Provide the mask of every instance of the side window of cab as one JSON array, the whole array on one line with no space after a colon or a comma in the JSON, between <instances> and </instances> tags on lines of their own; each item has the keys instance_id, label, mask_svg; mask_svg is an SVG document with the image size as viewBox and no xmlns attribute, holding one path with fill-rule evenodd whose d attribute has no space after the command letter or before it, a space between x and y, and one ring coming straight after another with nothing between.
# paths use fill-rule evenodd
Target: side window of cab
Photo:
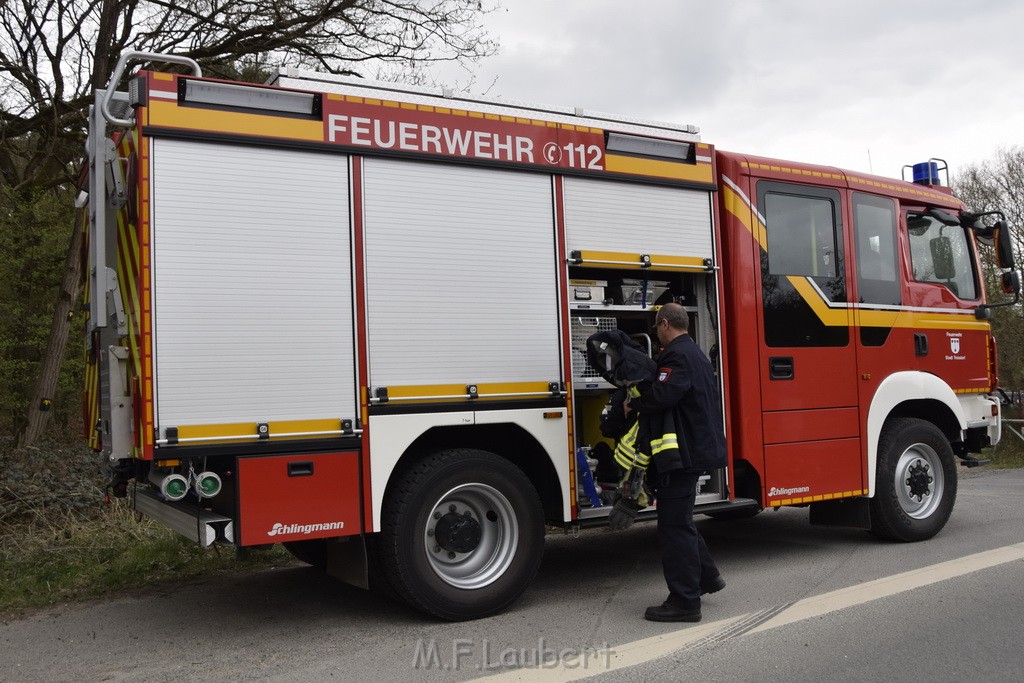
<instances>
[{"instance_id":1,"label":"side window of cab","mask_svg":"<svg viewBox=\"0 0 1024 683\"><path fill-rule=\"evenodd\" d=\"M974 268L974 260L969 239L963 227L945 225L935 218L924 213L911 211L906 215L913 280L944 285L958 298L964 300L977 300L978 290Z\"/></svg>"}]
</instances>

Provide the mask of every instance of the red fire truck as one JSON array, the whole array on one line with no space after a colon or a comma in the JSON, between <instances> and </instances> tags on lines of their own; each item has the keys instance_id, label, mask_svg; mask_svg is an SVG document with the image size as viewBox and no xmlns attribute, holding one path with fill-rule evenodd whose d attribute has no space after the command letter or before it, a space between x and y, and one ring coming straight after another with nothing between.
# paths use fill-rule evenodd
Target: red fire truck
<instances>
[{"instance_id":1,"label":"red fire truck","mask_svg":"<svg viewBox=\"0 0 1024 683\"><path fill-rule=\"evenodd\" d=\"M971 213L940 184L937 160L914 167L914 183L722 151L700 141L696 129L582 111L460 97L444 90L401 87L283 68L270 86L207 79L190 59L127 52L94 105L89 139L88 228L86 439L108 462L114 495L131 495L135 508L202 544L258 548L281 542L296 556L358 586L376 582L428 613L449 619L476 618L506 608L526 589L541 560L546 525L576 527L603 525L615 476L593 464L604 440L598 426L613 389L584 360L585 339L596 331L620 329L656 354L650 329L658 306L678 301L691 315L690 333L714 362L721 384L730 466L700 478L697 512L731 518L781 506L810 506L811 522L861 526L886 539L925 540L942 529L955 503L958 467L1001 437L995 350L976 243L995 243L1007 292L1020 291L1004 220ZM130 61L182 63L191 73L140 71L116 89Z\"/></svg>"}]
</instances>

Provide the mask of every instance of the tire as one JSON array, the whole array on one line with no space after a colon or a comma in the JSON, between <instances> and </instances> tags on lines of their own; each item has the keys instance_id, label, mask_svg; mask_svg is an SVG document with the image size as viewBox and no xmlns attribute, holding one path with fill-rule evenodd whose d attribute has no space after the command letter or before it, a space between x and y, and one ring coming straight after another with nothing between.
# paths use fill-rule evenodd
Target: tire
<instances>
[{"instance_id":1,"label":"tire","mask_svg":"<svg viewBox=\"0 0 1024 683\"><path fill-rule=\"evenodd\" d=\"M412 606L431 615L454 621L485 617L507 608L524 592L535 575L543 553L544 525L540 500L531 482L517 466L491 453L473 449L453 449L430 455L401 474L385 496L377 556L391 587Z\"/></svg>"},{"instance_id":2,"label":"tire","mask_svg":"<svg viewBox=\"0 0 1024 683\"><path fill-rule=\"evenodd\" d=\"M957 474L954 454L946 437L934 424L923 420L910 418L899 418L889 421L883 428L879 443L875 493L870 503L871 533L882 538L905 542L921 541L933 537L944 527L954 507L957 491Z\"/></svg>"},{"instance_id":3,"label":"tire","mask_svg":"<svg viewBox=\"0 0 1024 683\"><path fill-rule=\"evenodd\" d=\"M327 561L327 541L323 539L313 539L315 540L285 542L281 544L297 559L318 569L325 569Z\"/></svg>"}]
</instances>

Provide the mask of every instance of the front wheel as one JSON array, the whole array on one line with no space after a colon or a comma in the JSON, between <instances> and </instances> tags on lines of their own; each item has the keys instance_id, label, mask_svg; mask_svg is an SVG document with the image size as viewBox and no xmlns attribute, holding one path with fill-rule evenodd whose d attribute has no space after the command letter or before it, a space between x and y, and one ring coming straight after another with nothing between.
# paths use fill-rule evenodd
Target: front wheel
<instances>
[{"instance_id":1,"label":"front wheel","mask_svg":"<svg viewBox=\"0 0 1024 683\"><path fill-rule=\"evenodd\" d=\"M537 571L543 551L544 527L540 502L534 487L522 471L512 463L489 452L472 449L452 449L428 456L401 475L385 497L378 556L392 588L415 608L445 619L461 620L485 617L507 607L523 593Z\"/></svg>"},{"instance_id":2,"label":"front wheel","mask_svg":"<svg viewBox=\"0 0 1024 683\"><path fill-rule=\"evenodd\" d=\"M957 475L954 454L944 434L933 424L919 419L900 418L889 421L883 429L879 442L875 497L871 499L871 532L880 537L906 542L926 540L942 530L954 507L957 491Z\"/></svg>"}]
</instances>

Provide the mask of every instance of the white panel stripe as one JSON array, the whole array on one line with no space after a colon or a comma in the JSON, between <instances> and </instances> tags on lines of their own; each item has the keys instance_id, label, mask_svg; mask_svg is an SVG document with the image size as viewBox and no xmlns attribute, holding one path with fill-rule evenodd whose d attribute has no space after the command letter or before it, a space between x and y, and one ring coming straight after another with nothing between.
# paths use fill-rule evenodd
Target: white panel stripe
<instances>
[{"instance_id":1,"label":"white panel stripe","mask_svg":"<svg viewBox=\"0 0 1024 683\"><path fill-rule=\"evenodd\" d=\"M974 317L974 310L904 306L900 305L889 305L869 303L843 302L834 302L830 300L811 277L804 278L812 286L829 308L840 309L880 310L937 313L966 315Z\"/></svg>"},{"instance_id":2,"label":"white panel stripe","mask_svg":"<svg viewBox=\"0 0 1024 683\"><path fill-rule=\"evenodd\" d=\"M723 175L722 178L727 185L735 192L737 193L744 202L756 215L762 225L766 225L766 220L754 206L745 193L728 177Z\"/></svg>"}]
</instances>

